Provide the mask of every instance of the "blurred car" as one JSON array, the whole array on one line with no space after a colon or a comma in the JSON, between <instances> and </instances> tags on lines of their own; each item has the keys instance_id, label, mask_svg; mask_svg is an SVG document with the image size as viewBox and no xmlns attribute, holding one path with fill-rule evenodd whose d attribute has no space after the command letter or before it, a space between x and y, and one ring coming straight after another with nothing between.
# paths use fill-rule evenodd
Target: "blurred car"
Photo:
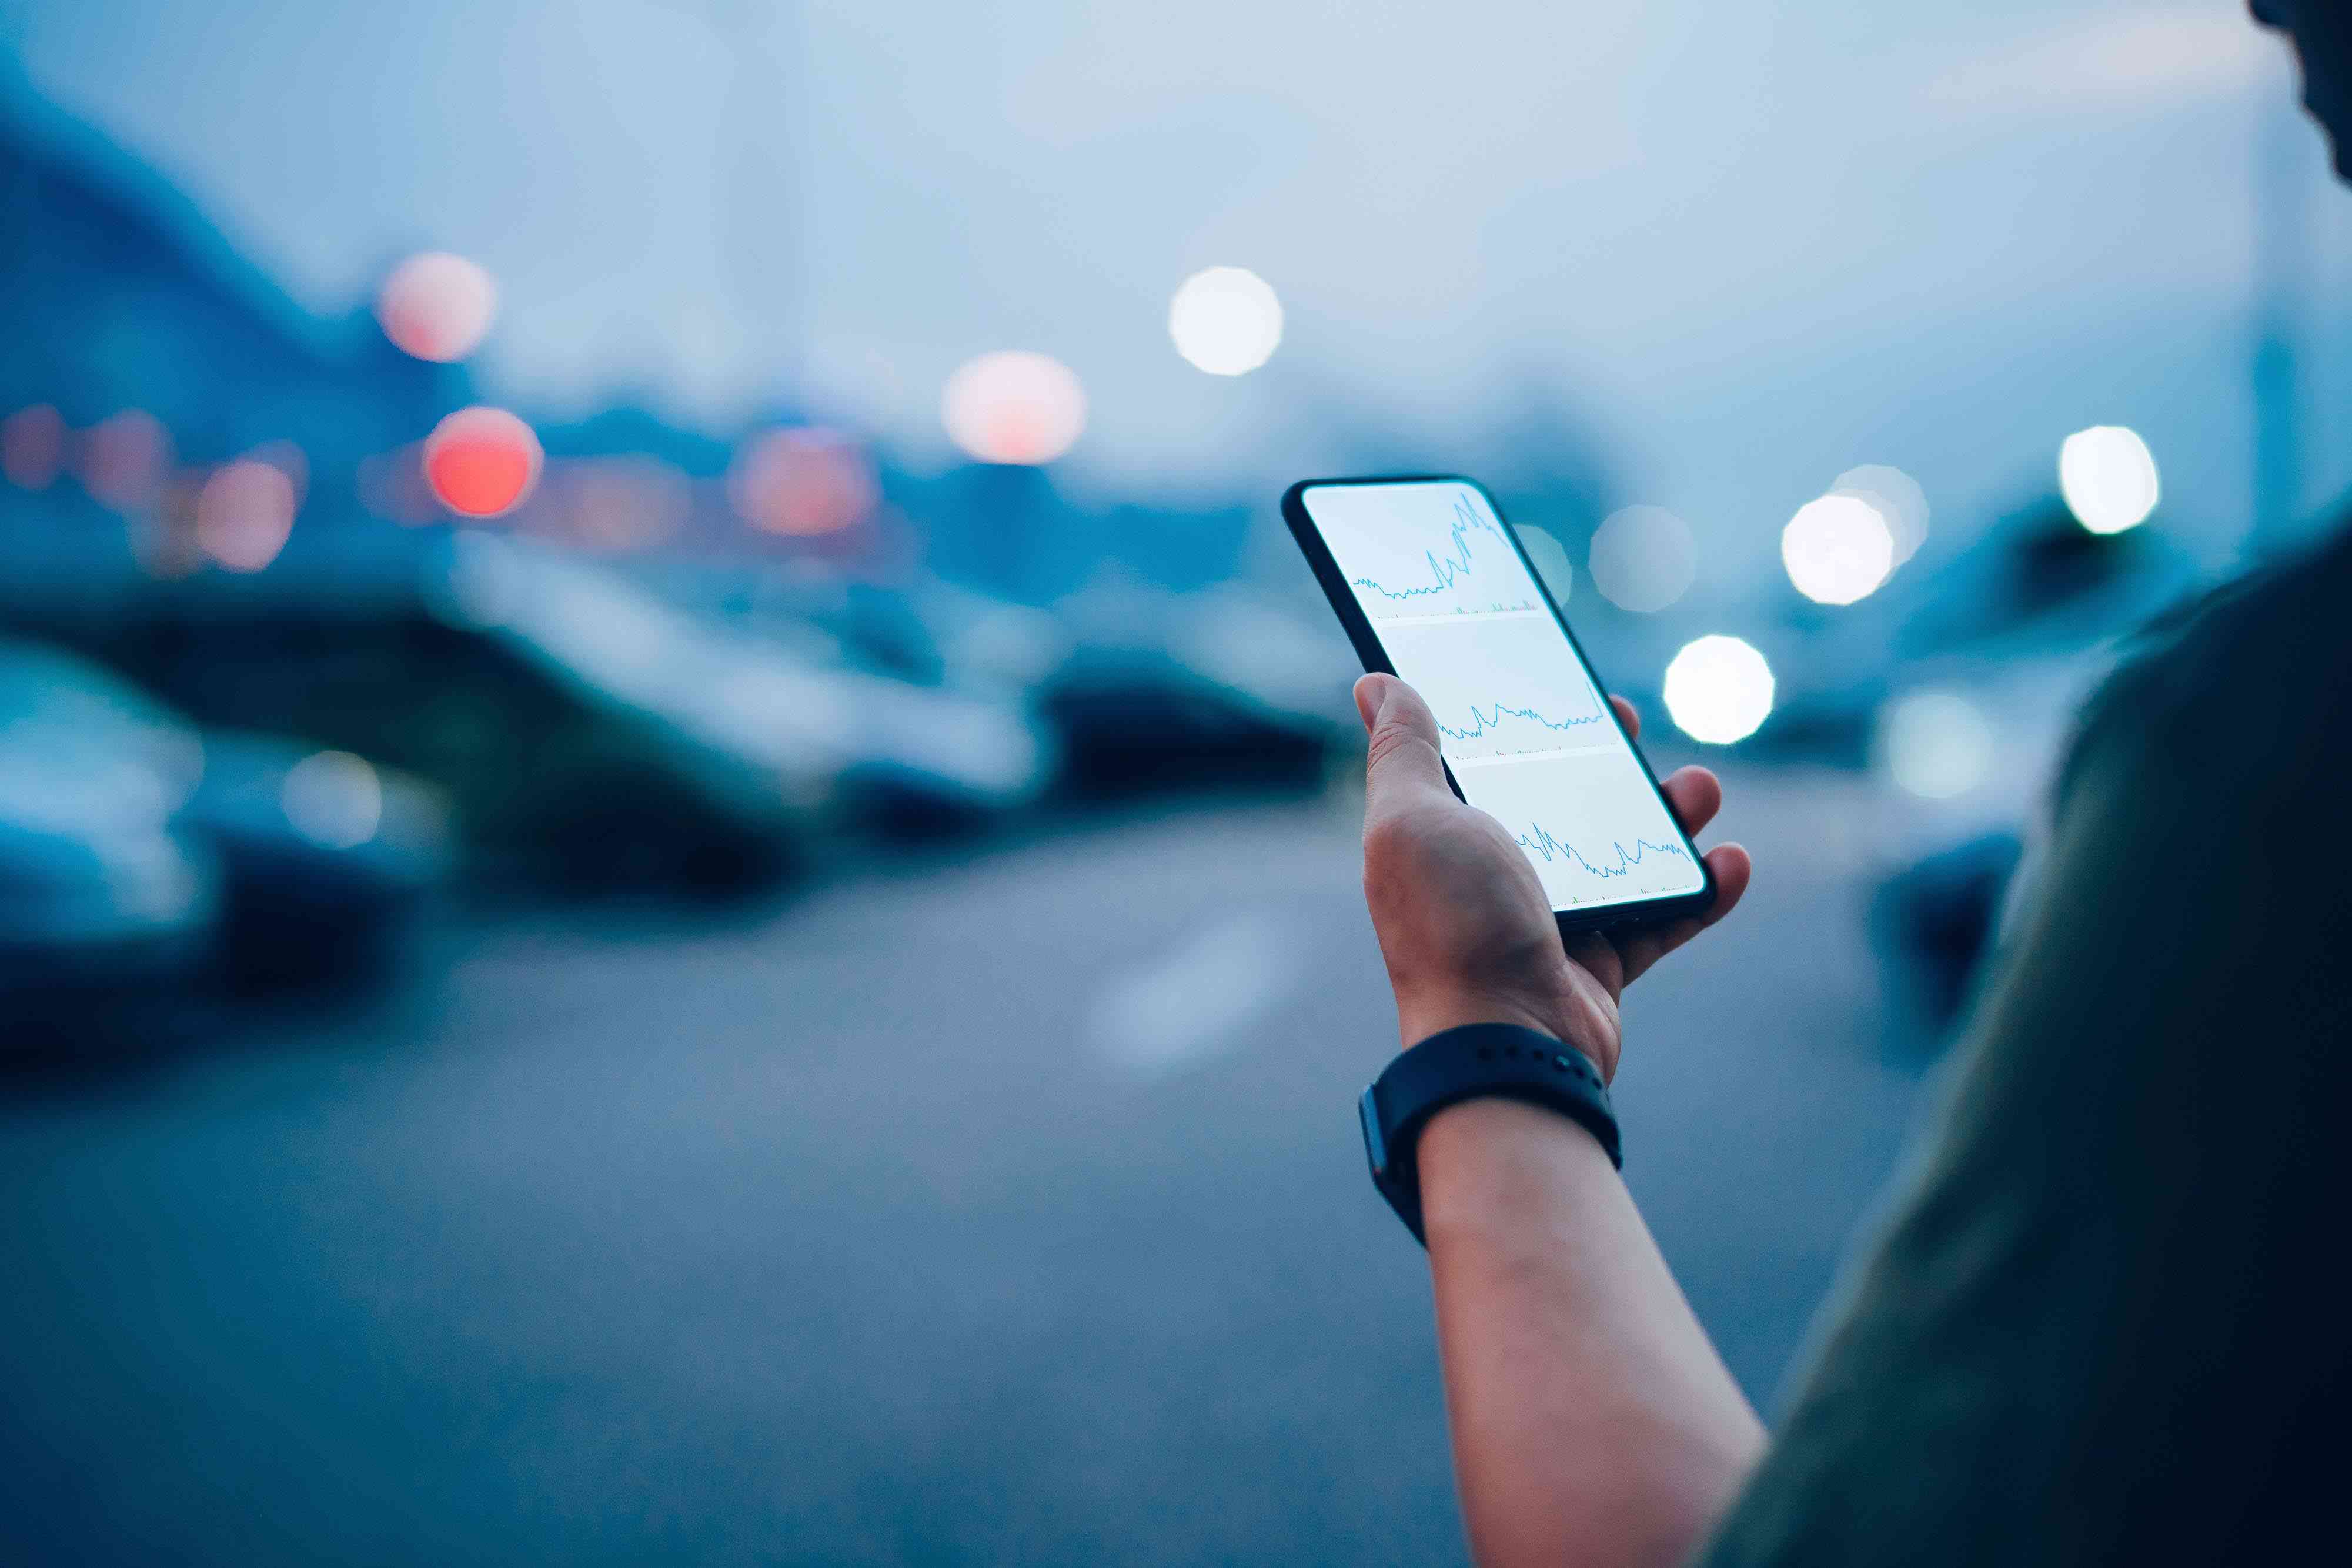
<instances>
[{"instance_id":1,"label":"blurred car","mask_svg":"<svg viewBox=\"0 0 2352 1568\"><path fill-rule=\"evenodd\" d=\"M211 572L160 581L127 565L108 575L101 561L0 587L0 613L124 671L205 724L288 736L392 765L428 781L448 796L462 866L478 886L583 891L644 887L727 893L766 885L803 863L843 758L808 706L747 675L752 662L724 655L678 616L606 573L504 538L328 528L298 535L268 570L245 576ZM751 721L738 700L748 689L766 698L767 716Z\"/></svg>"},{"instance_id":2,"label":"blurred car","mask_svg":"<svg viewBox=\"0 0 2352 1568\"><path fill-rule=\"evenodd\" d=\"M391 958L404 927L448 867L446 810L439 794L420 781L357 756L265 737L215 730L204 736L204 775L177 820L218 852L225 876L225 954L234 980L249 988L276 989L329 977L373 973Z\"/></svg>"},{"instance_id":3,"label":"blurred car","mask_svg":"<svg viewBox=\"0 0 2352 1568\"><path fill-rule=\"evenodd\" d=\"M1070 651L1040 682L1039 702L1060 733L1067 756L1065 787L1075 796L1111 796L1178 788L1240 784L1291 789L1319 789L1355 723L1347 694L1356 664L1344 644L1238 594L1220 591L1181 597L1128 588L1097 588L1064 604L1074 634Z\"/></svg>"},{"instance_id":4,"label":"blurred car","mask_svg":"<svg viewBox=\"0 0 2352 1568\"><path fill-rule=\"evenodd\" d=\"M2151 526L2119 534L2094 535L2053 497L2004 517L1961 549L1908 567L1876 595L1832 613L1804 606L1788 611L1792 633L1770 643L1780 690L1771 716L1748 750L1873 771L1880 802L1869 825L1878 873L1871 904L1873 939L1895 990L1916 1000L1933 1022L1948 1021L1967 997L2035 840L2037 817L2080 706L2113 663L2122 641L2194 586L2199 575L2187 552Z\"/></svg>"},{"instance_id":5,"label":"blurred car","mask_svg":"<svg viewBox=\"0 0 2352 1568\"><path fill-rule=\"evenodd\" d=\"M675 569L657 574L663 598L578 559L480 536L460 536L470 559L457 580L462 586L485 567L520 574L510 586L540 610L521 617L503 598L489 618L569 668L596 670L606 686L648 710L675 715L688 732L762 759L825 821L900 837L969 829L1035 800L1053 776L1053 739L1016 694L946 680L944 664L902 598L832 580ZM890 667L876 668L843 633L879 622L893 628ZM631 649L656 637L672 650L665 665L613 660L611 627L626 626ZM865 611L832 616L819 607L824 600L865 604Z\"/></svg>"},{"instance_id":6,"label":"blurred car","mask_svg":"<svg viewBox=\"0 0 2352 1568\"><path fill-rule=\"evenodd\" d=\"M442 809L424 787L358 758L254 736L202 734L126 684L77 658L29 644L0 643L1 809L18 828L19 860L31 860L26 831L47 824L54 865L59 825L103 830L94 842L121 864L117 902L138 913L177 909L188 917L187 941L161 944L173 959L193 959L203 928L216 925L214 953L238 981L267 988L351 972L384 957L418 898L439 877L444 862ZM101 966L116 975L138 972L136 958L117 957ZM192 879L203 896L176 896Z\"/></svg>"},{"instance_id":7,"label":"blurred car","mask_svg":"<svg viewBox=\"0 0 2352 1568\"><path fill-rule=\"evenodd\" d=\"M1994 830L1930 853L1887 874L1874 890L1869 913L1872 937L1915 1006L1933 1024L1940 1026L1955 1019L1975 984L1991 948L2024 847L2017 834Z\"/></svg>"},{"instance_id":8,"label":"blurred car","mask_svg":"<svg viewBox=\"0 0 2352 1568\"><path fill-rule=\"evenodd\" d=\"M49 754L14 723L0 724L0 1021L16 1019L27 1008L88 990L181 978L195 973L211 949L219 897L218 865L204 846L171 827L163 799L142 759L125 755L100 759L101 746L77 747L70 761Z\"/></svg>"},{"instance_id":9,"label":"blurred car","mask_svg":"<svg viewBox=\"0 0 2352 1568\"><path fill-rule=\"evenodd\" d=\"M1870 910L1874 943L1896 989L1916 1003L1932 1024L1949 1021L1963 1004L1993 943L2028 847L2038 839L2040 820L2078 710L2114 661L2114 644L2106 642L2063 655L2031 656L2013 650L1916 661L1899 667L1873 721L1872 764L1883 804L1875 848L1880 871Z\"/></svg>"},{"instance_id":10,"label":"blurred car","mask_svg":"<svg viewBox=\"0 0 2352 1568\"><path fill-rule=\"evenodd\" d=\"M1334 740L1353 724L1345 679L1355 664L1342 639L1225 589L1181 594L1127 584L1099 583L1045 610L1012 601L929 574L896 588L805 567L740 569L670 563L639 569L667 597L857 682L880 675L905 691L937 690L1043 720L1046 758L1060 794L1079 799L1236 783L1311 789L1326 776Z\"/></svg>"}]
</instances>

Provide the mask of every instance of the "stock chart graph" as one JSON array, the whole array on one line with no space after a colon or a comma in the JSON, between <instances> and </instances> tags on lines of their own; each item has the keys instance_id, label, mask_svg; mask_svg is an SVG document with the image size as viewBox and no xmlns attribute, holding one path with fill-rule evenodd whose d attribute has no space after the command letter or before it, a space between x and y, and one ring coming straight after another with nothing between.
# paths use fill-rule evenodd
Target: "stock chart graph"
<instances>
[{"instance_id":1,"label":"stock chart graph","mask_svg":"<svg viewBox=\"0 0 2352 1568\"><path fill-rule=\"evenodd\" d=\"M1349 568L1351 584L1371 620L1384 622L1427 618L1541 612L1545 601L1497 521L1465 493L1452 497L1445 532L1435 539L1425 526L1389 532L1369 531L1361 541L1361 565Z\"/></svg>"},{"instance_id":2,"label":"stock chart graph","mask_svg":"<svg viewBox=\"0 0 2352 1568\"><path fill-rule=\"evenodd\" d=\"M1600 877L1622 877L1632 874L1647 857L1665 856L1688 861L1688 855L1678 844L1654 844L1638 838L1630 851L1624 844L1612 842L1599 863L1539 824L1532 824L1528 831L1516 835L1516 841L1530 854L1547 862L1567 860L1574 862L1582 871Z\"/></svg>"},{"instance_id":3,"label":"stock chart graph","mask_svg":"<svg viewBox=\"0 0 2352 1568\"><path fill-rule=\"evenodd\" d=\"M1539 586L1481 491L1454 480L1310 487L1304 503L1396 671L1427 701L1435 720L1441 750L1467 801L1496 818L1527 854L1555 909L1584 908L1697 892L1704 875Z\"/></svg>"},{"instance_id":4,"label":"stock chart graph","mask_svg":"<svg viewBox=\"0 0 2352 1568\"><path fill-rule=\"evenodd\" d=\"M1465 762L1620 743L1599 695L1568 651L1548 610L1454 618L1443 623L1393 622L1382 628L1382 641L1401 672L1411 665L1421 676L1407 676L1433 708L1448 759Z\"/></svg>"},{"instance_id":5,"label":"stock chart graph","mask_svg":"<svg viewBox=\"0 0 2352 1568\"><path fill-rule=\"evenodd\" d=\"M1456 774L1470 801L1497 819L1528 856L1556 908L1582 907L1694 892L1702 884L1702 876L1636 759L1622 746L1571 757L1457 767Z\"/></svg>"}]
</instances>

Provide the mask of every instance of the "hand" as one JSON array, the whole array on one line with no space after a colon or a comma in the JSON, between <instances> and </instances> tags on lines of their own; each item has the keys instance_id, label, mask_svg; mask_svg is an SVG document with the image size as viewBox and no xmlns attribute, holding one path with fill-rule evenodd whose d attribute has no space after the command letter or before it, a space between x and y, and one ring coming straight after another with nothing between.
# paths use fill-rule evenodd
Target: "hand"
<instances>
[{"instance_id":1,"label":"hand","mask_svg":"<svg viewBox=\"0 0 2352 1568\"><path fill-rule=\"evenodd\" d=\"M1355 686L1355 700L1370 736L1364 842L1366 897L1398 1002L1402 1039L1408 1047L1446 1029L1476 1022L1513 1022L1567 1040L1587 1053L1606 1081L1613 1077L1621 1050L1619 1002L1623 988L1664 956L1728 913L1743 895L1752 872L1748 854L1736 844L1706 852L1717 894L1709 910L1673 924L1615 935L1581 934L1563 945L1549 903L1528 858L1500 822L1456 799L1444 779L1434 718L1416 692L1394 676L1368 674ZM1664 780L1664 794L1685 829L1695 836L1716 816L1723 795L1711 771L1690 766ZM1631 705L1611 698L1630 736L1638 734L1638 717Z\"/></svg>"}]
</instances>

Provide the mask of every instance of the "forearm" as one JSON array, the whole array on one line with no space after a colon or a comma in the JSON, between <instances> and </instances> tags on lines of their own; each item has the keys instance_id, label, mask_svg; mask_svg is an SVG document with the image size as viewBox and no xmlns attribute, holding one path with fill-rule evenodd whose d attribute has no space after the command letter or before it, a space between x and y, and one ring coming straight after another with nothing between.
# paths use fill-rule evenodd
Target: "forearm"
<instances>
[{"instance_id":1,"label":"forearm","mask_svg":"<svg viewBox=\"0 0 2352 1568\"><path fill-rule=\"evenodd\" d=\"M1518 1563L1640 1564L1681 1563L1696 1550L1762 1452L1763 1430L1688 1307L1608 1157L1590 1135L1551 1112L1491 1098L1452 1107L1433 1120L1418 1142L1418 1160L1457 1472L1474 1554L1484 1568L1515 1568Z\"/></svg>"}]
</instances>

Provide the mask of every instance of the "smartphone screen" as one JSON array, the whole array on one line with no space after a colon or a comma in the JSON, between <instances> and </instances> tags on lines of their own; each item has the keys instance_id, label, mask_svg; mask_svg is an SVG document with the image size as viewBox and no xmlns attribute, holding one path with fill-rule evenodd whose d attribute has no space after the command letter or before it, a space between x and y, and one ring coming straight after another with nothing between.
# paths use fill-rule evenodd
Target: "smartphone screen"
<instances>
[{"instance_id":1,"label":"smartphone screen","mask_svg":"<svg viewBox=\"0 0 2352 1568\"><path fill-rule=\"evenodd\" d=\"M1556 912L1588 915L1659 900L1688 899L1708 888L1694 846L1679 828L1524 553L1482 488L1463 479L1311 483L1292 493L1337 570L1318 568L1330 594L1361 646L1367 628L1391 667L1427 701L1437 721L1441 751L1465 800L1500 821L1528 856Z\"/></svg>"}]
</instances>

